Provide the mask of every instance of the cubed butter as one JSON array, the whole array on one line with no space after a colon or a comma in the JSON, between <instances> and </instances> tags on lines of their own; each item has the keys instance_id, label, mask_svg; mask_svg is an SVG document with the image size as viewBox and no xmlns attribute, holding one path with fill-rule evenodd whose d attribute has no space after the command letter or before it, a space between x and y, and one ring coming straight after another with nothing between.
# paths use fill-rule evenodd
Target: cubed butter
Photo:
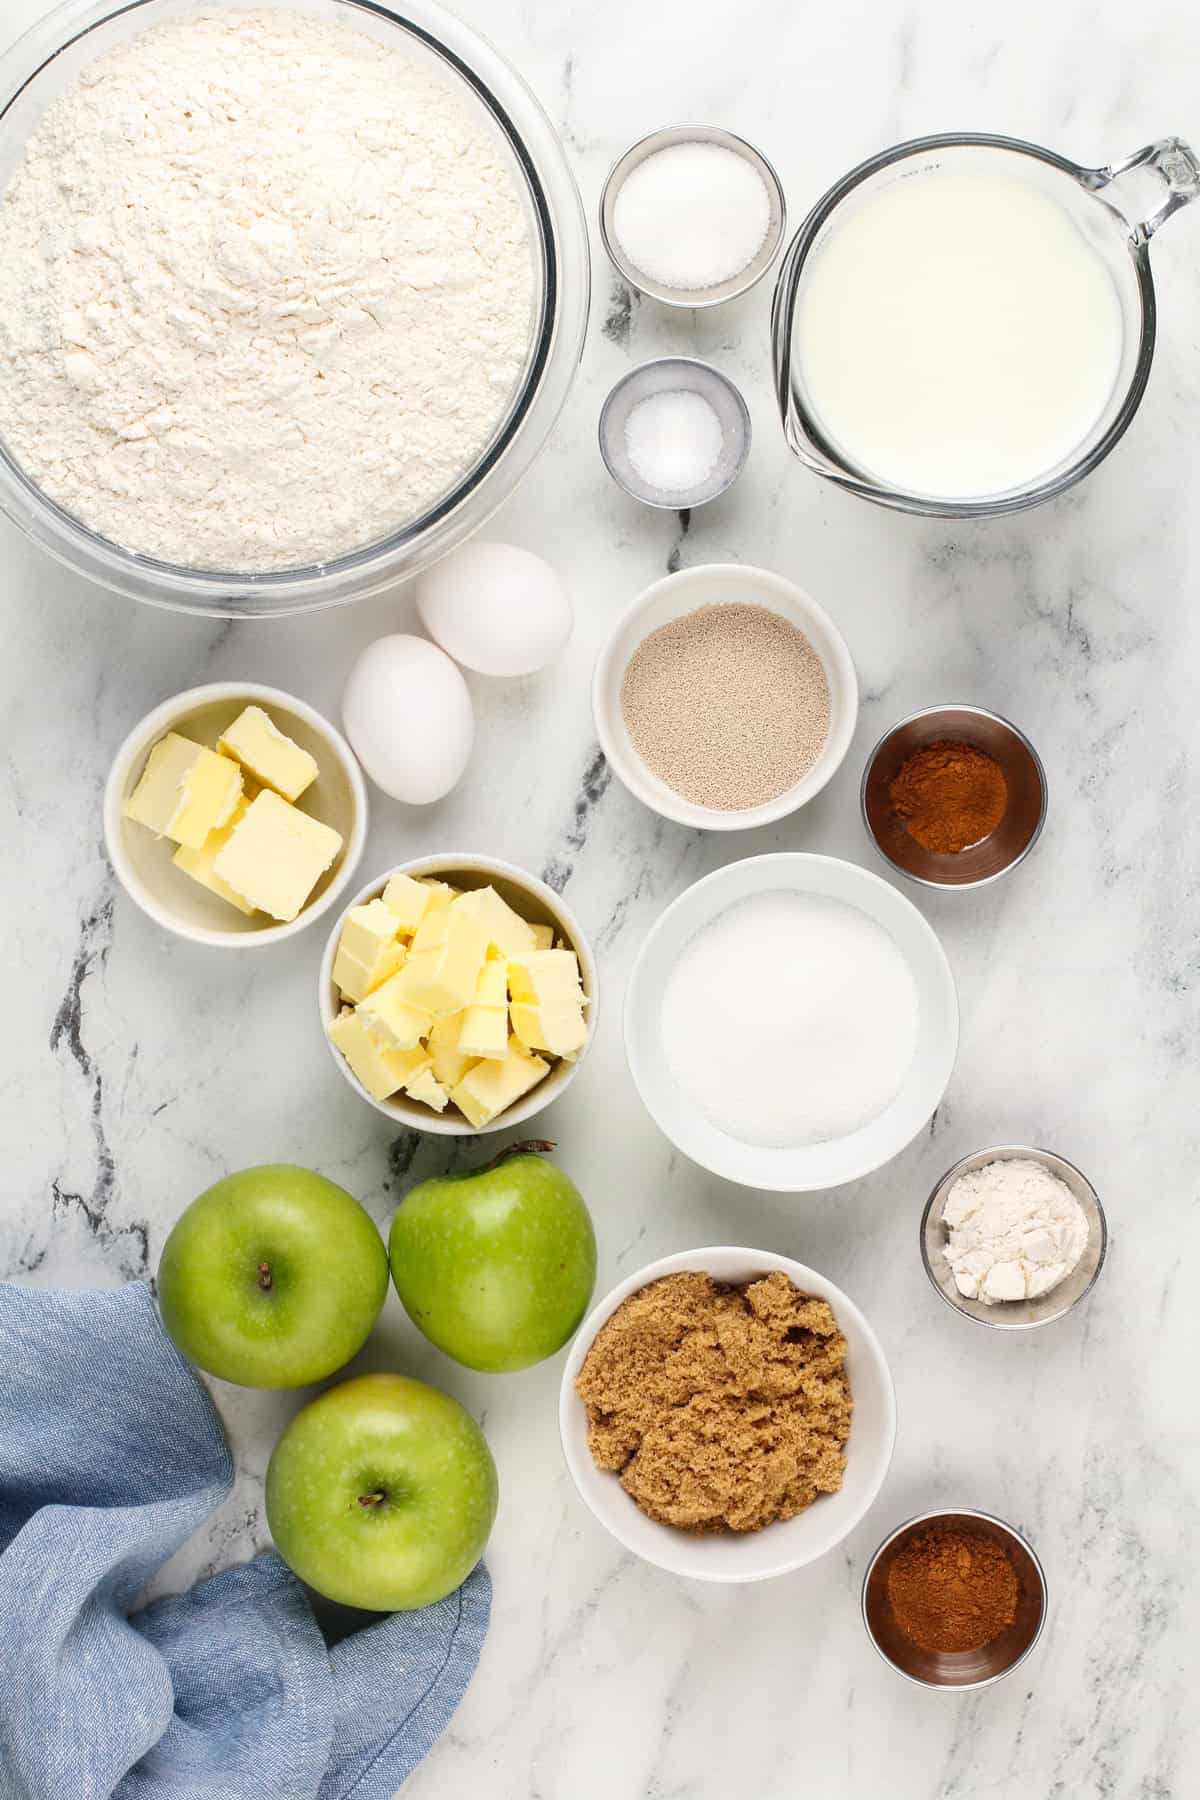
<instances>
[{"instance_id":1,"label":"cubed butter","mask_svg":"<svg viewBox=\"0 0 1200 1800\"><path fill-rule=\"evenodd\" d=\"M430 1065L429 1053L421 1046L405 1051L386 1049L373 1035L358 1012L346 1009L328 1026L328 1034L363 1087L378 1101L389 1098Z\"/></svg>"},{"instance_id":2,"label":"cubed butter","mask_svg":"<svg viewBox=\"0 0 1200 1800\"><path fill-rule=\"evenodd\" d=\"M578 960L574 951L565 949L536 950L509 960L508 974L509 988L513 1000L538 1004L563 1004L572 1000L584 1004Z\"/></svg>"},{"instance_id":3,"label":"cubed butter","mask_svg":"<svg viewBox=\"0 0 1200 1800\"><path fill-rule=\"evenodd\" d=\"M395 915L378 898L348 911L343 925L333 969L333 980L345 997L355 1002L362 1000L400 968L406 956L406 946L399 940Z\"/></svg>"},{"instance_id":4,"label":"cubed butter","mask_svg":"<svg viewBox=\"0 0 1200 1800\"><path fill-rule=\"evenodd\" d=\"M153 747L139 782L122 809L124 816L188 848L200 850L211 832L229 823L242 793L241 769L213 751L172 731Z\"/></svg>"},{"instance_id":5,"label":"cubed butter","mask_svg":"<svg viewBox=\"0 0 1200 1800\"><path fill-rule=\"evenodd\" d=\"M480 969L473 1003L465 1011L457 1045L459 1052L468 1057L505 1058L508 1042L508 1014L507 965L505 961L488 959Z\"/></svg>"},{"instance_id":6,"label":"cubed butter","mask_svg":"<svg viewBox=\"0 0 1200 1800\"><path fill-rule=\"evenodd\" d=\"M536 923L531 926L535 940L534 947L538 950L548 950L554 947L554 927L547 923Z\"/></svg>"},{"instance_id":7,"label":"cubed butter","mask_svg":"<svg viewBox=\"0 0 1200 1800\"><path fill-rule=\"evenodd\" d=\"M531 1050L541 1050L568 1060L574 1059L587 1041L587 1026L580 1007L566 1008L560 1011L553 1011L527 1003L513 1003L510 1014L513 1031L524 1046Z\"/></svg>"},{"instance_id":8,"label":"cubed butter","mask_svg":"<svg viewBox=\"0 0 1200 1800\"><path fill-rule=\"evenodd\" d=\"M432 1057L432 1071L438 1082L447 1089L453 1089L476 1060L460 1052L458 1042L465 1013L460 1011L434 1019L427 1038L427 1045Z\"/></svg>"},{"instance_id":9,"label":"cubed butter","mask_svg":"<svg viewBox=\"0 0 1200 1800\"><path fill-rule=\"evenodd\" d=\"M371 963L364 963L339 944L332 971L332 977L343 998L357 1003L365 998L401 968L406 958L407 946L398 938L383 945Z\"/></svg>"},{"instance_id":10,"label":"cubed butter","mask_svg":"<svg viewBox=\"0 0 1200 1800\"><path fill-rule=\"evenodd\" d=\"M505 1058L482 1060L474 1064L452 1091L451 1098L472 1125L481 1128L521 1098L549 1073L549 1064L539 1057L530 1055L515 1039L510 1039Z\"/></svg>"},{"instance_id":11,"label":"cubed butter","mask_svg":"<svg viewBox=\"0 0 1200 1800\"><path fill-rule=\"evenodd\" d=\"M398 874L389 880L383 891L382 902L397 919L399 929L410 935L415 933L432 901L431 891L428 886L406 874Z\"/></svg>"},{"instance_id":12,"label":"cubed butter","mask_svg":"<svg viewBox=\"0 0 1200 1800\"><path fill-rule=\"evenodd\" d=\"M428 911L415 936L406 963L397 978L404 1000L435 1015L463 1010L473 1002L479 973L487 955L487 933L479 921L469 912L462 912L457 898L447 906L437 906Z\"/></svg>"},{"instance_id":13,"label":"cubed butter","mask_svg":"<svg viewBox=\"0 0 1200 1800\"><path fill-rule=\"evenodd\" d=\"M457 904L461 910L470 911L480 922L488 934L488 943L506 957L514 957L536 948L535 930L490 886L464 892Z\"/></svg>"},{"instance_id":14,"label":"cubed butter","mask_svg":"<svg viewBox=\"0 0 1200 1800\"><path fill-rule=\"evenodd\" d=\"M433 878L419 878L421 885L428 891L428 909L447 906L460 895L460 890L452 885Z\"/></svg>"},{"instance_id":15,"label":"cubed butter","mask_svg":"<svg viewBox=\"0 0 1200 1800\"><path fill-rule=\"evenodd\" d=\"M388 1048L403 1050L415 1048L432 1026L432 1016L428 1011L410 1004L399 989L403 974L402 968L359 1003L358 1012L374 1035Z\"/></svg>"},{"instance_id":16,"label":"cubed butter","mask_svg":"<svg viewBox=\"0 0 1200 1800\"><path fill-rule=\"evenodd\" d=\"M319 775L318 765L314 757L281 731L263 708L252 704L220 735L217 748L223 756L236 762L249 772L257 782L272 789L291 802L297 800Z\"/></svg>"},{"instance_id":17,"label":"cubed butter","mask_svg":"<svg viewBox=\"0 0 1200 1800\"><path fill-rule=\"evenodd\" d=\"M417 1072L405 1085L405 1090L411 1099L426 1104L439 1114L445 1110L450 1097L446 1087L437 1079L432 1069L427 1066Z\"/></svg>"},{"instance_id":18,"label":"cubed butter","mask_svg":"<svg viewBox=\"0 0 1200 1800\"><path fill-rule=\"evenodd\" d=\"M198 850L180 846L173 857L174 864L194 880L247 915L253 914L255 908L225 883L215 873L213 865L216 856L228 841L234 828L248 808L250 802L244 795L238 802L234 812L227 824L210 833L203 846Z\"/></svg>"},{"instance_id":19,"label":"cubed butter","mask_svg":"<svg viewBox=\"0 0 1200 1800\"><path fill-rule=\"evenodd\" d=\"M341 834L291 805L270 789L258 794L214 861L214 873L251 904L283 923L296 918L322 875L332 865L342 848Z\"/></svg>"},{"instance_id":20,"label":"cubed butter","mask_svg":"<svg viewBox=\"0 0 1200 1800\"><path fill-rule=\"evenodd\" d=\"M508 977L512 1000L510 1011L512 1026L517 1037L529 1050L542 1050L559 1057L573 1058L587 1041L587 1028L583 1012L586 1001L581 988L577 956L573 951L553 950L533 953L509 964Z\"/></svg>"}]
</instances>

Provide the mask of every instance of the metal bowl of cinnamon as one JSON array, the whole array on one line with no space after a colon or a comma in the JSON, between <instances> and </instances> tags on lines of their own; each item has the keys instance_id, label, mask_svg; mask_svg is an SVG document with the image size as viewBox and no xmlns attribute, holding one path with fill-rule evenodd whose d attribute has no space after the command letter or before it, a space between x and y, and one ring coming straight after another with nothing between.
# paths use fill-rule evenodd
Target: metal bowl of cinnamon
<instances>
[{"instance_id":1,"label":"metal bowl of cinnamon","mask_svg":"<svg viewBox=\"0 0 1200 1800\"><path fill-rule=\"evenodd\" d=\"M901 1524L878 1548L867 1570L862 1591L863 1620L873 1645L885 1662L920 1687L948 1690L978 1689L992 1684L1013 1671L1031 1653L1041 1635L1047 1612L1047 1588L1043 1568L1030 1543L1014 1528L984 1511L932 1511Z\"/></svg>"},{"instance_id":2,"label":"metal bowl of cinnamon","mask_svg":"<svg viewBox=\"0 0 1200 1800\"><path fill-rule=\"evenodd\" d=\"M949 705L925 709L901 720L882 736L866 762L861 789L862 811L868 834L889 864L917 883L940 888L974 888L990 883L1015 868L1031 851L1041 833L1047 810L1047 781L1043 764L1029 739L1006 718L975 705Z\"/></svg>"}]
</instances>

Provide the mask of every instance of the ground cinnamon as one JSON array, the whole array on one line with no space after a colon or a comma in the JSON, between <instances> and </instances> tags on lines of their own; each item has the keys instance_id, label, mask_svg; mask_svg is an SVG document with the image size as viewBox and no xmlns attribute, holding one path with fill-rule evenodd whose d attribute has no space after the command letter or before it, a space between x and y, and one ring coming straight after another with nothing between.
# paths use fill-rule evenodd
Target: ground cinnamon
<instances>
[{"instance_id":1,"label":"ground cinnamon","mask_svg":"<svg viewBox=\"0 0 1200 1800\"><path fill-rule=\"evenodd\" d=\"M891 805L917 843L934 854L957 854L986 838L999 825L1007 806L1007 782L1000 766L989 754L959 740L938 740L914 752L901 766L888 788Z\"/></svg>"},{"instance_id":2,"label":"ground cinnamon","mask_svg":"<svg viewBox=\"0 0 1200 1800\"><path fill-rule=\"evenodd\" d=\"M932 1529L914 1536L900 1551L887 1570L887 1593L898 1628L918 1647L926 1651L948 1653L978 1650L989 1644L1014 1622L1020 1585L1006 1546L982 1532Z\"/></svg>"}]
</instances>

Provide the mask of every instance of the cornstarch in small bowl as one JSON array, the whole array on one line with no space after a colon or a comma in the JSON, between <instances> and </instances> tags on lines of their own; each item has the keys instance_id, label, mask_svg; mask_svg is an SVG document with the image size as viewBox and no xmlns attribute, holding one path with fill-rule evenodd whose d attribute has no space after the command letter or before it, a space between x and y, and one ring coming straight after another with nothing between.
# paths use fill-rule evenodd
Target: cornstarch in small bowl
<instances>
[{"instance_id":1,"label":"cornstarch in small bowl","mask_svg":"<svg viewBox=\"0 0 1200 1800\"><path fill-rule=\"evenodd\" d=\"M728 811L753 808L773 800L798 783L814 765L825 746L831 719L830 687L821 658L803 632L769 608L744 602L705 605L649 633L630 660L622 682L621 711L632 745L647 767L676 793L696 806Z\"/></svg>"}]
</instances>

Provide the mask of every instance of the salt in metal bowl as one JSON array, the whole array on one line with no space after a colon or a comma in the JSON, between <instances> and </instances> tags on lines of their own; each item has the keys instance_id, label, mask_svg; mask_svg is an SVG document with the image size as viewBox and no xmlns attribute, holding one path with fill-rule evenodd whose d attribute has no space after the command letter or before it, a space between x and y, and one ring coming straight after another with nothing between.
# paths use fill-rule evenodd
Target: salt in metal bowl
<instances>
[{"instance_id":1,"label":"salt in metal bowl","mask_svg":"<svg viewBox=\"0 0 1200 1800\"><path fill-rule=\"evenodd\" d=\"M862 1616L872 1645L887 1664L917 1686L940 1690L978 1689L990 1686L1018 1667L1035 1648L1044 1626L1048 1601L1045 1575L1037 1554L1017 1530L987 1512L964 1510L927 1512L902 1524L880 1545L867 1569L862 1590ZM918 1533L958 1530L985 1535L1004 1545L1013 1563L1018 1579L1018 1597L1015 1621L997 1639L977 1650L948 1653L922 1650L898 1628L887 1592L887 1572L897 1556Z\"/></svg>"},{"instance_id":2,"label":"salt in metal bowl","mask_svg":"<svg viewBox=\"0 0 1200 1800\"><path fill-rule=\"evenodd\" d=\"M667 510L687 510L703 505L727 491L740 475L748 456L751 442L751 420L745 400L733 382L711 365L689 357L664 357L640 365L621 378L608 395L600 415L599 436L601 455L611 477L633 498L652 507ZM626 443L626 428L630 414L640 402L661 393L692 393L700 396L714 408L722 426L722 445L716 464L704 481L690 489L667 490L644 482L632 465Z\"/></svg>"},{"instance_id":3,"label":"salt in metal bowl","mask_svg":"<svg viewBox=\"0 0 1200 1800\"><path fill-rule=\"evenodd\" d=\"M1099 1276L1107 1255L1108 1238L1106 1216L1094 1187L1076 1166L1057 1154L1034 1147L1010 1144L979 1150L959 1160L939 1179L923 1211L920 1229L921 1258L928 1278L940 1297L957 1312L979 1324L1002 1330L1027 1330L1058 1321L1089 1294ZM957 1178L994 1161L1025 1160L1039 1163L1068 1186L1087 1216L1089 1237L1082 1256L1070 1274L1052 1290L1036 1299L987 1303L961 1295L945 1254L947 1228L944 1223L945 1204Z\"/></svg>"},{"instance_id":4,"label":"salt in metal bowl","mask_svg":"<svg viewBox=\"0 0 1200 1800\"><path fill-rule=\"evenodd\" d=\"M1049 791L1044 767L1029 738L1003 716L973 705L942 705L913 713L889 728L867 758L861 785L861 806L865 826L877 850L891 866L915 882L930 887L959 890L987 885L1014 869L1034 849L1045 822ZM943 739L964 742L993 758L1001 766L1008 788L1007 808L997 827L980 842L952 855L925 850L893 809L888 789L905 761L916 752Z\"/></svg>"},{"instance_id":5,"label":"salt in metal bowl","mask_svg":"<svg viewBox=\"0 0 1200 1800\"><path fill-rule=\"evenodd\" d=\"M640 139L618 159L608 174L601 196L599 219L602 242L613 266L632 289L667 306L704 310L738 297L753 287L767 272L779 252L786 231L786 205L782 185L774 168L762 153L744 139L720 127L679 125L660 129ZM741 270L723 282L698 290L681 289L657 283L627 258L616 235L614 219L617 197L623 184L635 168L658 152L682 143L699 143L729 149L751 165L765 184L769 201L769 217L766 235L755 257Z\"/></svg>"}]
</instances>

